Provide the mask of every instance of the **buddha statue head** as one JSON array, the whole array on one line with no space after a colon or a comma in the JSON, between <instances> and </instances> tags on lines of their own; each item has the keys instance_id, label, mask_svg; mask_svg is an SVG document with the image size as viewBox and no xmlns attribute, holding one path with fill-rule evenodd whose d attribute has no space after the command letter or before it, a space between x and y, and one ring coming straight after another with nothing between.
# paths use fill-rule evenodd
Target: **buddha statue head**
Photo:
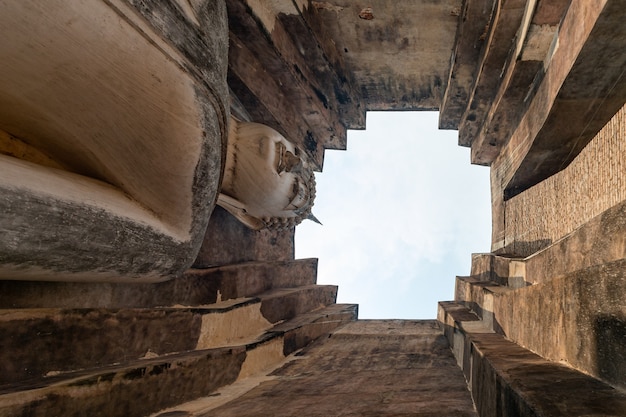
<instances>
[{"instance_id":1,"label":"buddha statue head","mask_svg":"<svg viewBox=\"0 0 626 417\"><path fill-rule=\"evenodd\" d=\"M307 163L305 154L301 150L275 130L262 124L236 121L231 119L231 126L229 134L225 171L218 203L248 227L257 230L268 228L282 229L296 225L306 218L316 220L311 213L315 195L315 180L313 171Z\"/></svg>"}]
</instances>

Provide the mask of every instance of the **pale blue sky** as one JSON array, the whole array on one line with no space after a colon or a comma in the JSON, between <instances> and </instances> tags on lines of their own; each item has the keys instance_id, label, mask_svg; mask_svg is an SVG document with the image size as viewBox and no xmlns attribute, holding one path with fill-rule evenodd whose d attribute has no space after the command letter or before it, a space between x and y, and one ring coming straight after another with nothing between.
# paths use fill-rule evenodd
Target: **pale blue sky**
<instances>
[{"instance_id":1,"label":"pale blue sky","mask_svg":"<svg viewBox=\"0 0 626 417\"><path fill-rule=\"evenodd\" d=\"M324 226L307 221L296 228L296 258L319 257L318 284L339 284L338 303L359 303L359 318L398 318L413 319L436 318L437 301L453 299L455 276L469 274L472 253L489 252L491 227L488 168L470 165L469 149L457 146L457 132L437 130L437 112L368 112L367 117L367 130L348 132L348 151L326 151L323 173L317 173L317 195L313 212Z\"/></svg>"}]
</instances>

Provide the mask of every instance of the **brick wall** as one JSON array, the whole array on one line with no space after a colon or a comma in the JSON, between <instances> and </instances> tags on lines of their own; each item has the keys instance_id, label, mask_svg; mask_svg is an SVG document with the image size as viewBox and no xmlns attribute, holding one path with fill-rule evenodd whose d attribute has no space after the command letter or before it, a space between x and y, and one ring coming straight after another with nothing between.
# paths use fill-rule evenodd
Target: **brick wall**
<instances>
[{"instance_id":1,"label":"brick wall","mask_svg":"<svg viewBox=\"0 0 626 417\"><path fill-rule=\"evenodd\" d=\"M505 202L505 244L508 252L523 256L527 256L545 247L568 234L589 220L618 203L626 199L626 106L623 106L568 167L526 191Z\"/></svg>"}]
</instances>

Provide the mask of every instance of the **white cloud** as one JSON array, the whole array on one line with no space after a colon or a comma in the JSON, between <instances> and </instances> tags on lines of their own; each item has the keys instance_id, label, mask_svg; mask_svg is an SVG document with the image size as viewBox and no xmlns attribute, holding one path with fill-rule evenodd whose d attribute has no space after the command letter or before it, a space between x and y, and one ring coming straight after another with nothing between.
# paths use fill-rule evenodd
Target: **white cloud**
<instances>
[{"instance_id":1,"label":"white cloud","mask_svg":"<svg viewBox=\"0 0 626 417\"><path fill-rule=\"evenodd\" d=\"M339 284L339 301L360 303L361 318L434 318L438 300L451 298L454 286L454 275L467 275L472 252L489 252L490 216L488 168L469 165L469 150L457 146L456 131L437 131L437 113L367 113L367 131L350 131L348 137L348 152L326 151L324 173L317 175L317 197L314 212L325 226L309 223L298 226L296 237L296 253L298 258L319 257L318 282Z\"/></svg>"}]
</instances>

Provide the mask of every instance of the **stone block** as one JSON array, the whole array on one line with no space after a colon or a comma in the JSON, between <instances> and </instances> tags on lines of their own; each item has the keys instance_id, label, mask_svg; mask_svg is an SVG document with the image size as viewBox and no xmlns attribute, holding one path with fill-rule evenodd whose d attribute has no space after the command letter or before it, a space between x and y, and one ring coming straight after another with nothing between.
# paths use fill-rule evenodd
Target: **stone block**
<instances>
[{"instance_id":1,"label":"stone block","mask_svg":"<svg viewBox=\"0 0 626 417\"><path fill-rule=\"evenodd\" d=\"M254 261L286 261L294 259L294 245L295 227L288 230L264 230L256 231L248 228L225 210L218 206L212 214L198 254L193 264L193 268L205 268Z\"/></svg>"},{"instance_id":2,"label":"stone block","mask_svg":"<svg viewBox=\"0 0 626 417\"><path fill-rule=\"evenodd\" d=\"M36 309L2 310L0 317L0 327L3 337L0 341L0 363L4 371L0 377L0 384L12 384L18 381L33 380L76 370L105 366L117 363L128 363L142 358L192 350L241 345L255 341L272 328L272 324L296 318L303 314L299 319L307 323L312 318L305 313L323 308L334 303L336 295L336 286L307 286L302 288L270 290L256 298L242 298L224 301L206 306L132 309ZM278 329L273 334L282 334L286 331Z\"/></svg>"},{"instance_id":3,"label":"stone block","mask_svg":"<svg viewBox=\"0 0 626 417\"><path fill-rule=\"evenodd\" d=\"M46 282L11 281L0 281L0 307L9 309L24 308L138 308L161 307L178 305L191 306L211 304L218 301L244 297L254 297L270 289L282 287L288 288L316 284L317 262L316 258L291 261L254 262L204 269L189 269L179 278L164 282L152 284Z\"/></svg>"},{"instance_id":4,"label":"stone block","mask_svg":"<svg viewBox=\"0 0 626 417\"><path fill-rule=\"evenodd\" d=\"M461 372L456 365L445 339L435 321L379 320L362 320L349 323L299 352L296 360L290 361L271 374L272 378L264 381L243 395L193 416L245 417L250 416L337 416L342 414L388 416L416 415L470 417L476 416L469 393Z\"/></svg>"},{"instance_id":5,"label":"stone block","mask_svg":"<svg viewBox=\"0 0 626 417\"><path fill-rule=\"evenodd\" d=\"M218 388L235 381L246 358L246 347L240 347L188 352L156 358L137 361L129 365L117 365L101 368L96 371L80 371L60 377L51 377L35 383L16 386L0 391L0 417L10 417L18 415L39 416L61 415L71 417L94 415L141 417L163 408L206 395Z\"/></svg>"},{"instance_id":6,"label":"stone block","mask_svg":"<svg viewBox=\"0 0 626 417\"><path fill-rule=\"evenodd\" d=\"M300 314L325 307L335 302L337 293L337 286L329 285L311 285L292 289L282 288L271 290L260 296L262 303L261 311L264 317L272 323L293 318Z\"/></svg>"},{"instance_id":7,"label":"stone block","mask_svg":"<svg viewBox=\"0 0 626 417\"><path fill-rule=\"evenodd\" d=\"M563 417L591 415L598 416L622 416L626 414L626 394L594 378L561 364L548 361L497 334L472 334L472 395L481 416L546 416Z\"/></svg>"}]
</instances>

